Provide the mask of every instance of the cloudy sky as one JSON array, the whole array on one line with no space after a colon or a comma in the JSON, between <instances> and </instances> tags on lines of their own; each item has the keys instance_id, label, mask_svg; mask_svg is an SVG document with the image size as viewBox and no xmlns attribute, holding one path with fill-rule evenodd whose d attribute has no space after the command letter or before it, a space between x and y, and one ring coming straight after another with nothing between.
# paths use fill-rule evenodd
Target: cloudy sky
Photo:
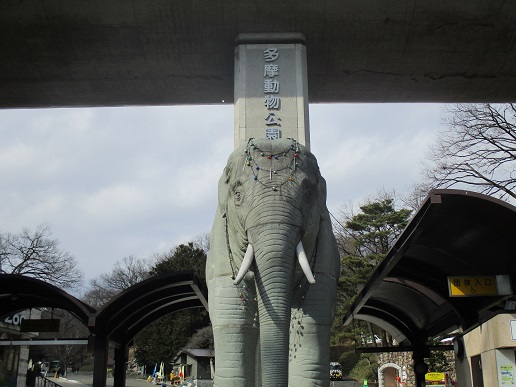
<instances>
[{"instance_id":1,"label":"cloudy sky","mask_svg":"<svg viewBox=\"0 0 516 387\"><path fill-rule=\"evenodd\" d=\"M217 182L228 156L233 149L233 105L227 106L147 107L20 110L0 110L0 231L17 233L25 226L32 230L44 223L49 224L61 247L75 256L87 280L110 271L114 263L130 255L145 258L196 238L210 230L217 200ZM419 180L420 163L441 126L443 104L331 104L333 105L310 105L311 148L319 161L321 171L328 183L328 209L336 216L340 206L352 202L358 202L382 189L403 192L410 184Z\"/></svg>"}]
</instances>

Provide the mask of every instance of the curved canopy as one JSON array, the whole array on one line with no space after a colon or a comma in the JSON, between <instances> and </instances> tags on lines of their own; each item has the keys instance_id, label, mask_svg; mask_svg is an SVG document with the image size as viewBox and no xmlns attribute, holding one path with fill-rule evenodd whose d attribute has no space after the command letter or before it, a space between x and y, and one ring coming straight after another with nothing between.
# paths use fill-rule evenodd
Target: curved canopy
<instances>
[{"instance_id":1,"label":"curved canopy","mask_svg":"<svg viewBox=\"0 0 516 387\"><path fill-rule=\"evenodd\" d=\"M429 196L385 257L357 298L344 318L344 323L349 324L353 318L370 321L390 332L399 344L408 346L424 343L429 339L460 328L466 332L496 314L504 312L507 299L513 299L511 284L516 278L516 208L505 202L481 194L455 190L434 190ZM465 297L449 297L449 277L474 280L485 276L495 276L498 283L498 294L478 297L472 293Z\"/></svg>"},{"instance_id":2,"label":"curved canopy","mask_svg":"<svg viewBox=\"0 0 516 387\"><path fill-rule=\"evenodd\" d=\"M147 105L208 104L232 103L234 98L234 49L238 35L253 33L298 33L304 35L307 52L309 102L503 102L516 100L516 28L516 8L511 1L496 0L440 1L326 0L316 1L230 0L220 1L120 0L58 1L36 0L2 0L0 16L0 108Z\"/></svg>"},{"instance_id":3,"label":"curved canopy","mask_svg":"<svg viewBox=\"0 0 516 387\"><path fill-rule=\"evenodd\" d=\"M171 272L147 279L125 290L98 311L95 321L94 333L103 335L111 340L125 345L131 341L137 333L150 323L166 315L183 309L194 308L208 308L207 299L207 290L190 271L184 272Z\"/></svg>"},{"instance_id":4,"label":"curved canopy","mask_svg":"<svg viewBox=\"0 0 516 387\"><path fill-rule=\"evenodd\" d=\"M41 280L20 275L4 274L0 274L0 315L12 313L27 309L42 307L57 308L65 310L69 312L83 322L84 325L88 325L96 310L57 287Z\"/></svg>"},{"instance_id":5,"label":"curved canopy","mask_svg":"<svg viewBox=\"0 0 516 387\"><path fill-rule=\"evenodd\" d=\"M135 335L152 322L168 314L184 309L200 307L208 309L206 288L195 276L192 270L182 272L171 272L150 278L127 289L114 298L101 309L97 311L57 287L37 279L18 275L0 274L0 316L27 309L38 307L53 307L63 309L73 314L88 327L92 334L88 341L95 353L93 385L105 386L106 382L108 342L115 343L115 386L124 386L126 361L125 352ZM11 345L17 340L9 340Z\"/></svg>"},{"instance_id":6,"label":"curved canopy","mask_svg":"<svg viewBox=\"0 0 516 387\"><path fill-rule=\"evenodd\" d=\"M131 341L137 333L153 321L176 311L191 308L207 308L207 291L205 287L195 276L191 270L181 272L172 272L153 277L134 285L122 292L98 311L62 290L41 280L24 276L7 274L0 274L0 316L31 308L46 307L63 309L74 315L95 334L106 338L116 343L125 345Z\"/></svg>"}]
</instances>

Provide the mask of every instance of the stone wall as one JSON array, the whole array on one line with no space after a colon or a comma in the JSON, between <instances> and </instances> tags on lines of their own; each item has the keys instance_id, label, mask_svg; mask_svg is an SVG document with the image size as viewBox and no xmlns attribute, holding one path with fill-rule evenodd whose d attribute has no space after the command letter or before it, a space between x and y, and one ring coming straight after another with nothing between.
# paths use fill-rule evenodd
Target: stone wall
<instances>
[{"instance_id":1,"label":"stone wall","mask_svg":"<svg viewBox=\"0 0 516 387\"><path fill-rule=\"evenodd\" d=\"M380 353L378 357L379 359L379 368L386 364L392 363L400 367L399 375L402 381L407 384L401 384L408 387L415 386L415 376L413 368L412 352L391 352L389 353ZM445 351L448 363L450 364L452 371L449 371L449 373L451 380L456 380L455 364L455 360L453 351ZM406 372L406 379L404 377Z\"/></svg>"}]
</instances>

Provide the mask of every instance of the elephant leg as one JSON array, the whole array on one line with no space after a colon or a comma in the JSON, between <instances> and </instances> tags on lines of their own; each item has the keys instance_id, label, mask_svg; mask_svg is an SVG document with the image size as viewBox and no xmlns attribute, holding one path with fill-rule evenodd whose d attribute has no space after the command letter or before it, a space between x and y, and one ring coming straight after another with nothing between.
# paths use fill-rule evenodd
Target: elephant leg
<instances>
[{"instance_id":1,"label":"elephant leg","mask_svg":"<svg viewBox=\"0 0 516 387\"><path fill-rule=\"evenodd\" d=\"M209 281L209 302L210 316L213 328L215 353L215 370L214 387L221 387L229 386L234 387L255 387L256 350L259 336L259 332L254 320L256 307L254 285L246 286L245 293L249 300L242 301L241 291L232 282L228 276L223 276Z\"/></svg>"},{"instance_id":2,"label":"elephant leg","mask_svg":"<svg viewBox=\"0 0 516 387\"><path fill-rule=\"evenodd\" d=\"M304 298L301 308L293 308L290 333L289 372L289 386L300 387L311 387L315 386L328 387L330 383L329 375L330 351L330 336L334 313L336 282L334 278L318 273L316 277L316 284L310 286Z\"/></svg>"}]
</instances>

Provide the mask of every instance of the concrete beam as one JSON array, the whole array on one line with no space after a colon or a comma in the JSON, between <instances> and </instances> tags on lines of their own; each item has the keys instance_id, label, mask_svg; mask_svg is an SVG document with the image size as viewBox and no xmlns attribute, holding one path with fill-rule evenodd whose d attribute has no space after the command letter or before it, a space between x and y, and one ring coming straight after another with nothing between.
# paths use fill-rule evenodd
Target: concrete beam
<instances>
[{"instance_id":1,"label":"concrete beam","mask_svg":"<svg viewBox=\"0 0 516 387\"><path fill-rule=\"evenodd\" d=\"M299 33L306 37L309 103L334 102L504 102L516 100L516 9L511 2L496 0L433 1L429 2L365 0L303 2L288 0L280 2L268 0L258 2L243 0L173 2L166 0L147 1L99 0L83 1L3 0L0 16L0 108L148 105L214 104L233 103L233 61L235 39L239 34L258 33Z\"/></svg>"}]
</instances>

